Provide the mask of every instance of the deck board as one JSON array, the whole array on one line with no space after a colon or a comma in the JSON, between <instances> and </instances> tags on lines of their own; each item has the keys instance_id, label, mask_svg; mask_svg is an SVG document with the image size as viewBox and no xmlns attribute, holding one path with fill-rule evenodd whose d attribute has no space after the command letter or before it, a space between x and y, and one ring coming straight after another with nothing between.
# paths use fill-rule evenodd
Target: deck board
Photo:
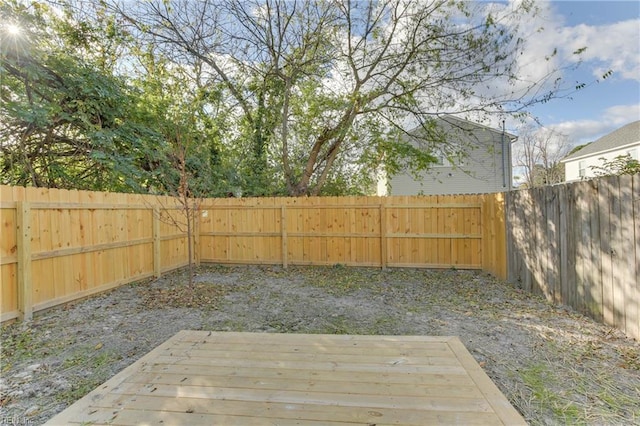
<instances>
[{"instance_id":1,"label":"deck board","mask_svg":"<svg viewBox=\"0 0 640 426\"><path fill-rule=\"evenodd\" d=\"M318 335L181 331L53 418L46 424L100 424L123 425L158 424L225 424L234 425L275 424L279 425L382 424L421 425L428 424L475 424L479 425L526 424L521 417L456 337Z\"/></svg>"}]
</instances>

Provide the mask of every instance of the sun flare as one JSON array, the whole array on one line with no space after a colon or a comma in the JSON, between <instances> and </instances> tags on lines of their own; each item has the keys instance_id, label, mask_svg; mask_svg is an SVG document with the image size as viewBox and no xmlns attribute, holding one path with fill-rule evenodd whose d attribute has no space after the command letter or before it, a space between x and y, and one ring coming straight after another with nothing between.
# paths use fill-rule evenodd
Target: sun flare
<instances>
[{"instance_id":1,"label":"sun flare","mask_svg":"<svg viewBox=\"0 0 640 426\"><path fill-rule=\"evenodd\" d=\"M8 24L5 28L7 33L11 35L16 36L20 34L21 33L21 29L18 25L14 24Z\"/></svg>"}]
</instances>

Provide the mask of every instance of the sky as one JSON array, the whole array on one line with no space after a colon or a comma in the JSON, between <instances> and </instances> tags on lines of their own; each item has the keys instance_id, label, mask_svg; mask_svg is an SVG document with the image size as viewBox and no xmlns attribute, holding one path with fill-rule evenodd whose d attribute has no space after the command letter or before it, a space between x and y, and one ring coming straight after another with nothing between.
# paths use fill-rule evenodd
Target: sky
<instances>
[{"instance_id":1,"label":"sky","mask_svg":"<svg viewBox=\"0 0 640 426\"><path fill-rule=\"evenodd\" d=\"M552 51L554 46L558 48L556 65L572 67L577 64L575 50L583 47L587 48L582 55L582 61L575 70L565 70L562 76L570 82L586 83L586 87L571 94L568 98L556 99L544 104L537 105L529 110L547 127L567 135L572 145L588 143L633 121L640 120L640 0L614 1L580 1L566 0L541 2L542 12L537 22L531 24L545 27L543 31L534 33L528 42L533 51ZM613 73L607 78L602 80L602 75L610 69Z\"/></svg>"},{"instance_id":2,"label":"sky","mask_svg":"<svg viewBox=\"0 0 640 426\"><path fill-rule=\"evenodd\" d=\"M588 143L633 121L640 119L640 0L609 1L605 0L536 0L541 10L535 19L525 18L524 34L528 43L522 68L533 77L545 75L545 67L557 67L565 69L562 76L571 88L584 82L585 87L563 98L534 106L528 110L547 128L566 135L571 145ZM514 119L507 121L507 131L517 135L521 123ZM496 3L508 6L526 0L479 0L488 3ZM586 46L579 65L573 52ZM542 60L557 47L559 53L550 61ZM601 78L610 69L612 74L606 79Z\"/></svg>"}]
</instances>

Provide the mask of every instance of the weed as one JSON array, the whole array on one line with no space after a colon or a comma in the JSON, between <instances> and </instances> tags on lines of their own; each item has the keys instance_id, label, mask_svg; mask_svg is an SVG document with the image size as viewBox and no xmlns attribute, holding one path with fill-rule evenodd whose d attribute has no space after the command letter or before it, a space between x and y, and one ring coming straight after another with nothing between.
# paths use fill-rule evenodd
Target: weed
<instances>
[{"instance_id":1,"label":"weed","mask_svg":"<svg viewBox=\"0 0 640 426\"><path fill-rule=\"evenodd\" d=\"M369 329L366 334L382 334L380 335L388 334L390 330L394 329L396 325L396 321L393 317L389 316L378 316L374 321Z\"/></svg>"},{"instance_id":2,"label":"weed","mask_svg":"<svg viewBox=\"0 0 640 426\"><path fill-rule=\"evenodd\" d=\"M33 357L34 341L34 333L30 328L22 329L19 327L14 325L10 325L2 329L2 344L1 349L3 359L12 358L14 359L29 358Z\"/></svg>"},{"instance_id":3,"label":"weed","mask_svg":"<svg viewBox=\"0 0 640 426\"><path fill-rule=\"evenodd\" d=\"M546 364L540 363L536 363L523 370L521 376L524 382L530 389L536 399L542 403L545 403L554 398L554 394L549 390L548 385L553 377Z\"/></svg>"},{"instance_id":4,"label":"weed","mask_svg":"<svg viewBox=\"0 0 640 426\"><path fill-rule=\"evenodd\" d=\"M68 389L62 391L56 394L57 401L70 404L81 398L106 380L111 376L110 368L117 360L121 359L121 355L116 352L96 348L95 346L85 345L77 350L74 354L63 361L62 366L65 370L72 372L73 380L73 385Z\"/></svg>"},{"instance_id":5,"label":"weed","mask_svg":"<svg viewBox=\"0 0 640 426\"><path fill-rule=\"evenodd\" d=\"M328 334L362 334L354 330L351 326L353 322L347 318L343 315L337 315L329 319L330 323L327 327L325 332Z\"/></svg>"},{"instance_id":6,"label":"weed","mask_svg":"<svg viewBox=\"0 0 640 426\"><path fill-rule=\"evenodd\" d=\"M574 425L581 424L586 424L586 420L583 420L584 414L582 410L573 402L569 402L565 405L561 406L554 406L553 411L557 418L562 419L564 424L570 424Z\"/></svg>"},{"instance_id":7,"label":"weed","mask_svg":"<svg viewBox=\"0 0 640 426\"><path fill-rule=\"evenodd\" d=\"M532 399L529 403L539 411L551 414L563 424L592 424L594 419L607 420L607 422L616 424L633 423L630 419L636 420L640 418L640 408L629 410L628 407L637 407L638 392L634 395L624 390L624 383L619 383L607 372L599 372L590 368L588 364L576 363L581 366L577 368L554 369L550 363L539 362L529 366L520 372L520 376L531 393ZM580 359L585 359L583 353Z\"/></svg>"},{"instance_id":8,"label":"weed","mask_svg":"<svg viewBox=\"0 0 640 426\"><path fill-rule=\"evenodd\" d=\"M537 406L541 411L553 413L555 418L563 419L563 423L568 424L583 424L582 411L567 397L566 393L558 391L559 379L559 375L552 371L547 363L539 362L524 369L521 373L521 377L526 385L532 393L533 399L532 404Z\"/></svg>"},{"instance_id":9,"label":"weed","mask_svg":"<svg viewBox=\"0 0 640 426\"><path fill-rule=\"evenodd\" d=\"M620 347L622 348L617 348L617 350L622 359L620 367L631 370L635 370L640 371L640 352L637 348L629 347Z\"/></svg>"},{"instance_id":10,"label":"weed","mask_svg":"<svg viewBox=\"0 0 640 426\"><path fill-rule=\"evenodd\" d=\"M75 402L83 397L103 382L103 379L93 378L91 379L83 380L77 383L69 389L61 391L56 394L56 401L69 405Z\"/></svg>"},{"instance_id":11,"label":"weed","mask_svg":"<svg viewBox=\"0 0 640 426\"><path fill-rule=\"evenodd\" d=\"M63 367L65 369L83 366L94 369L98 369L109 364L120 356L107 351L97 351L92 347L88 347L83 349L79 352L68 358L63 361Z\"/></svg>"},{"instance_id":12,"label":"weed","mask_svg":"<svg viewBox=\"0 0 640 426\"><path fill-rule=\"evenodd\" d=\"M160 309L167 306L179 308L196 308L215 309L221 300L229 291L229 286L213 283L198 283L193 285L181 285L177 284L173 285L168 288L161 288L155 289L150 287L142 288L138 292L143 299L142 305L147 308L152 309Z\"/></svg>"},{"instance_id":13,"label":"weed","mask_svg":"<svg viewBox=\"0 0 640 426\"><path fill-rule=\"evenodd\" d=\"M317 267L301 269L299 273L304 276L305 284L321 288L329 294L340 296L353 293L364 288L371 288L372 284L379 283L379 276L369 270L362 268L345 268L339 266L335 267Z\"/></svg>"}]
</instances>

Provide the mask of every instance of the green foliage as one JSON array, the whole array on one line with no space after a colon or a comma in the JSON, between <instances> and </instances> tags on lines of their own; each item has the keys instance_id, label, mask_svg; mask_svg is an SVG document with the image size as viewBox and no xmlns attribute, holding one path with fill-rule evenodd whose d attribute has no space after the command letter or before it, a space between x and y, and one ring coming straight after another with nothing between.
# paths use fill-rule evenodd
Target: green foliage
<instances>
[{"instance_id":1,"label":"green foliage","mask_svg":"<svg viewBox=\"0 0 640 426\"><path fill-rule=\"evenodd\" d=\"M154 175L152 192L175 195L181 195L181 179L185 180L186 188L189 197L201 197L211 195L214 189L221 156L220 140L222 131L217 120L205 112L212 102L219 102L214 88L205 89L196 87L189 91L184 90L191 84L191 77L175 70L171 78L167 78L171 64L162 58L152 55L142 55L138 59L148 71L131 82L140 93L139 106L148 122L154 124L154 130L159 138L151 148L154 156Z\"/></svg>"},{"instance_id":2,"label":"green foliage","mask_svg":"<svg viewBox=\"0 0 640 426\"><path fill-rule=\"evenodd\" d=\"M81 25L81 34L41 3L29 9L19 3L13 2L1 7L2 17L22 24L21 33L11 36L3 36L0 57L2 80L0 87L0 126L2 183L6 184L117 191L143 191L151 178L153 150L161 137L136 107L140 96L119 78L104 72L95 65L75 53L74 44L91 29Z\"/></svg>"},{"instance_id":3,"label":"green foliage","mask_svg":"<svg viewBox=\"0 0 640 426\"><path fill-rule=\"evenodd\" d=\"M18 36L2 35L0 58L0 126L2 183L67 188L143 192L195 196L223 196L240 193L251 196L370 194L379 170L421 172L437 161L435 152L455 157L462 148L455 138L433 131L432 118L446 111L519 114L529 105L550 100L559 92L561 80L526 83L520 77L517 58L525 42L519 35L518 21L537 12L532 1L523 2L508 12L492 11L483 4L456 0L444 2L338 2L270 0L262 9L252 3L231 1L114 2L58 0L55 11L46 2L10 0L0 5L2 22L19 22L24 31ZM513 92L495 95L495 85L513 87ZM426 131L419 134L407 134L414 125Z\"/></svg>"},{"instance_id":4,"label":"green foliage","mask_svg":"<svg viewBox=\"0 0 640 426\"><path fill-rule=\"evenodd\" d=\"M563 163L553 162L547 168L541 164L536 164L533 169L531 186L534 187L542 187L541 186L557 184L563 182L565 177L565 169Z\"/></svg>"},{"instance_id":5,"label":"green foliage","mask_svg":"<svg viewBox=\"0 0 640 426\"><path fill-rule=\"evenodd\" d=\"M34 338L32 330L29 329L23 330L10 325L2 328L2 354L5 359L16 358L18 361L24 357L29 357L33 356L34 346ZM10 368L11 364L7 364L5 367ZM1 370L0 371L4 371L4 366Z\"/></svg>"},{"instance_id":6,"label":"green foliage","mask_svg":"<svg viewBox=\"0 0 640 426\"><path fill-rule=\"evenodd\" d=\"M640 162L632 157L628 154L624 155L620 155L610 160L603 157L599 159L602 163L601 165L590 166L590 168L593 172L595 176L629 175L637 174L640 173Z\"/></svg>"},{"instance_id":7,"label":"green foliage","mask_svg":"<svg viewBox=\"0 0 640 426\"><path fill-rule=\"evenodd\" d=\"M569 156L580 150L588 145L589 145L589 143L585 143L585 144L578 145L572 148L567 154L567 156Z\"/></svg>"},{"instance_id":8,"label":"green foliage","mask_svg":"<svg viewBox=\"0 0 640 426\"><path fill-rule=\"evenodd\" d=\"M213 114L224 101L214 85L198 85L197 77L179 68L152 50L142 49L116 20L97 5L92 16L84 20L76 19L71 8L64 9L65 13L55 12L43 3L36 2L30 9L17 0L0 6L1 16L9 22L19 22L23 31L13 36L3 34L0 55L0 119L0 167L3 184L131 192L149 192L175 195L179 190L181 165L187 174L189 191L192 196L218 195L226 191L216 185L222 175L221 144L224 114ZM116 75L124 57L138 65L123 76Z\"/></svg>"},{"instance_id":9,"label":"green foliage","mask_svg":"<svg viewBox=\"0 0 640 426\"><path fill-rule=\"evenodd\" d=\"M492 11L480 4L463 1L435 2L348 2L336 4L307 0L301 2L269 1L257 14L254 3L204 0L200 2L176 0L168 4L137 3L114 8L152 44L156 42L165 56L175 62L202 62L212 71L207 84L218 84L224 99L231 105L224 145L223 180L248 195L315 195L342 191L367 193L378 169L393 171L407 168L416 173L430 167L436 159L432 151L425 152L399 137L413 126L428 127L429 118L447 111L519 114L530 104L549 101L557 94L562 80L527 83L521 79L516 58L525 44L519 35L518 22L537 12L532 2L523 2L511 11ZM457 141L425 134L420 144L440 145L440 151L451 153ZM513 87L512 92L492 96L496 83Z\"/></svg>"}]
</instances>

